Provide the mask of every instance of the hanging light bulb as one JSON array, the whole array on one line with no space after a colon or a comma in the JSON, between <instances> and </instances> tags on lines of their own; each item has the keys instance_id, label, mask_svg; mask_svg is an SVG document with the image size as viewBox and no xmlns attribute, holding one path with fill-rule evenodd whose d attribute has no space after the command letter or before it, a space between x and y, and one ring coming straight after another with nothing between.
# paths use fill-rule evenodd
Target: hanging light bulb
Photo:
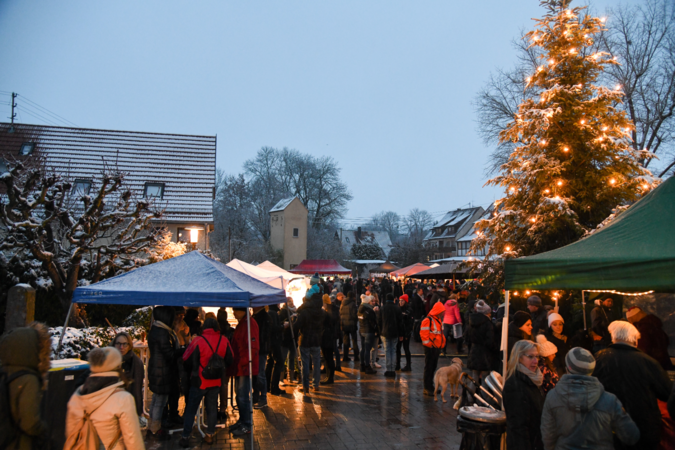
<instances>
[{"instance_id":1,"label":"hanging light bulb","mask_svg":"<svg viewBox=\"0 0 675 450\"><path fill-rule=\"evenodd\" d=\"M532 293L528 290L526 290L525 294L526 292L526 296L527 294L528 296Z\"/></svg>"},{"instance_id":2,"label":"hanging light bulb","mask_svg":"<svg viewBox=\"0 0 675 450\"><path fill-rule=\"evenodd\" d=\"M552 59L550 59L549 62L550 65L554 65L555 63L556 62Z\"/></svg>"},{"instance_id":3,"label":"hanging light bulb","mask_svg":"<svg viewBox=\"0 0 675 450\"><path fill-rule=\"evenodd\" d=\"M571 48L569 51L570 54L576 54L576 52L577 52L575 48Z\"/></svg>"},{"instance_id":4,"label":"hanging light bulb","mask_svg":"<svg viewBox=\"0 0 675 450\"><path fill-rule=\"evenodd\" d=\"M534 217L533 217L529 220L534 223L536 222L536 218Z\"/></svg>"},{"instance_id":5,"label":"hanging light bulb","mask_svg":"<svg viewBox=\"0 0 675 450\"><path fill-rule=\"evenodd\" d=\"M530 77L526 78L527 83L530 83L532 79L533 78Z\"/></svg>"},{"instance_id":6,"label":"hanging light bulb","mask_svg":"<svg viewBox=\"0 0 675 450\"><path fill-rule=\"evenodd\" d=\"M601 19L600 17L600 21L603 23L607 22L606 21L606 17L602 17Z\"/></svg>"},{"instance_id":7,"label":"hanging light bulb","mask_svg":"<svg viewBox=\"0 0 675 450\"><path fill-rule=\"evenodd\" d=\"M545 146L547 143L548 142L544 139L541 139L540 141L540 145Z\"/></svg>"},{"instance_id":8,"label":"hanging light bulb","mask_svg":"<svg viewBox=\"0 0 675 450\"><path fill-rule=\"evenodd\" d=\"M647 188L648 190L649 186L648 184L644 184L643 183L642 188L646 190Z\"/></svg>"},{"instance_id":9,"label":"hanging light bulb","mask_svg":"<svg viewBox=\"0 0 675 450\"><path fill-rule=\"evenodd\" d=\"M615 87L615 90L620 90L622 86L619 84L618 83Z\"/></svg>"},{"instance_id":10,"label":"hanging light bulb","mask_svg":"<svg viewBox=\"0 0 675 450\"><path fill-rule=\"evenodd\" d=\"M561 187L563 184L563 182L562 181L558 181L557 184L557 186Z\"/></svg>"},{"instance_id":11,"label":"hanging light bulb","mask_svg":"<svg viewBox=\"0 0 675 450\"><path fill-rule=\"evenodd\" d=\"M544 193L549 194L550 192L550 190L549 189L545 189L544 192Z\"/></svg>"},{"instance_id":12,"label":"hanging light bulb","mask_svg":"<svg viewBox=\"0 0 675 450\"><path fill-rule=\"evenodd\" d=\"M555 198L556 200L560 200L560 196L558 195L556 195Z\"/></svg>"},{"instance_id":13,"label":"hanging light bulb","mask_svg":"<svg viewBox=\"0 0 675 450\"><path fill-rule=\"evenodd\" d=\"M615 178L611 178L609 181L611 185L614 185L616 183L616 179Z\"/></svg>"},{"instance_id":14,"label":"hanging light bulb","mask_svg":"<svg viewBox=\"0 0 675 450\"><path fill-rule=\"evenodd\" d=\"M585 121L583 118L581 121L582 126L584 123L585 125Z\"/></svg>"},{"instance_id":15,"label":"hanging light bulb","mask_svg":"<svg viewBox=\"0 0 675 450\"><path fill-rule=\"evenodd\" d=\"M569 148L568 147L564 147L563 151L565 152L569 152Z\"/></svg>"},{"instance_id":16,"label":"hanging light bulb","mask_svg":"<svg viewBox=\"0 0 675 450\"><path fill-rule=\"evenodd\" d=\"M511 251L511 247L507 245L505 248L505 249L507 252Z\"/></svg>"},{"instance_id":17,"label":"hanging light bulb","mask_svg":"<svg viewBox=\"0 0 675 450\"><path fill-rule=\"evenodd\" d=\"M605 125L602 129L602 131L607 131L608 129L607 125L606 127Z\"/></svg>"},{"instance_id":18,"label":"hanging light bulb","mask_svg":"<svg viewBox=\"0 0 675 450\"><path fill-rule=\"evenodd\" d=\"M516 191L516 188L515 187L511 187L509 190L511 191L509 192L513 192L512 193Z\"/></svg>"}]
</instances>

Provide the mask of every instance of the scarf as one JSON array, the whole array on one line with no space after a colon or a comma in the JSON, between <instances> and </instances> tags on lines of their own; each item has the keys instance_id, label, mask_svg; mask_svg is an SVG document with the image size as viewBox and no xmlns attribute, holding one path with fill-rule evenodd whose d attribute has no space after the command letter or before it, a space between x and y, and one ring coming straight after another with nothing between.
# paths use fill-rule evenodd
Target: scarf
<instances>
[{"instance_id":1,"label":"scarf","mask_svg":"<svg viewBox=\"0 0 675 450\"><path fill-rule=\"evenodd\" d=\"M178 338L173 329L162 322L157 320L153 321L153 326L156 326L163 329L167 330L174 341L174 347L178 349Z\"/></svg>"},{"instance_id":2,"label":"scarf","mask_svg":"<svg viewBox=\"0 0 675 450\"><path fill-rule=\"evenodd\" d=\"M518 371L529 377L532 382L538 387L541 387L543 380L543 375L540 369L538 367L535 373L526 368L523 364L519 363L518 366Z\"/></svg>"}]
</instances>

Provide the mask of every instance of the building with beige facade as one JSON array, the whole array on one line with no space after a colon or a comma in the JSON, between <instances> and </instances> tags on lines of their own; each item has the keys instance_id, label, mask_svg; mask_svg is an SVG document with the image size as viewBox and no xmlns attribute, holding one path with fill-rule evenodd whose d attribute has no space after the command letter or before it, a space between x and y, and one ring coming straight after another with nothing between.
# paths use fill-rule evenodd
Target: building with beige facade
<instances>
[{"instance_id":1,"label":"building with beige facade","mask_svg":"<svg viewBox=\"0 0 675 450\"><path fill-rule=\"evenodd\" d=\"M298 265L307 258L308 210L297 197L291 197L279 201L270 211L270 243L274 249L283 253L283 269L289 270Z\"/></svg>"}]
</instances>

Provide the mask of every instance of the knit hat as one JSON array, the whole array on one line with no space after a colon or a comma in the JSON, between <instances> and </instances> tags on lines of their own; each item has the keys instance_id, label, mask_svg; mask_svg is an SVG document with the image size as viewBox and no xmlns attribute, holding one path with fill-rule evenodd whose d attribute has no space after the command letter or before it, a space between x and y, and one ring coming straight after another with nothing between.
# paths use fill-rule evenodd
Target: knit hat
<instances>
[{"instance_id":1,"label":"knit hat","mask_svg":"<svg viewBox=\"0 0 675 450\"><path fill-rule=\"evenodd\" d=\"M595 369L596 362L592 354L588 351L580 347L573 347L568 353L565 359L568 370L571 374L587 375L591 375Z\"/></svg>"},{"instance_id":2,"label":"knit hat","mask_svg":"<svg viewBox=\"0 0 675 450\"><path fill-rule=\"evenodd\" d=\"M551 342L547 340L543 334L539 334L536 338L539 349L540 356L545 357L556 354L558 350L556 346Z\"/></svg>"},{"instance_id":3,"label":"knit hat","mask_svg":"<svg viewBox=\"0 0 675 450\"><path fill-rule=\"evenodd\" d=\"M405 301L406 302L410 301L409 300L409 298L407 294L404 294L399 297L400 299Z\"/></svg>"},{"instance_id":4,"label":"knit hat","mask_svg":"<svg viewBox=\"0 0 675 450\"><path fill-rule=\"evenodd\" d=\"M562 321L564 324L564 320L563 318L560 314L553 312L548 315L548 325L550 329L552 323L555 321Z\"/></svg>"},{"instance_id":5,"label":"knit hat","mask_svg":"<svg viewBox=\"0 0 675 450\"><path fill-rule=\"evenodd\" d=\"M529 313L522 311L517 311L514 315L512 319L512 323L514 324L516 328L520 328L521 327L529 320L531 320L531 316Z\"/></svg>"},{"instance_id":6,"label":"knit hat","mask_svg":"<svg viewBox=\"0 0 675 450\"><path fill-rule=\"evenodd\" d=\"M318 273L315 273L310 279L310 285L314 285L320 283L320 281L321 281L319 276Z\"/></svg>"},{"instance_id":7,"label":"knit hat","mask_svg":"<svg viewBox=\"0 0 675 450\"><path fill-rule=\"evenodd\" d=\"M475 306L475 310L479 313L486 315L491 313L492 309L491 308L488 304L486 304L484 300L478 300L478 301Z\"/></svg>"},{"instance_id":8,"label":"knit hat","mask_svg":"<svg viewBox=\"0 0 675 450\"><path fill-rule=\"evenodd\" d=\"M530 305L540 307L542 306L542 303L541 298L535 295L531 295L527 300L527 305Z\"/></svg>"},{"instance_id":9,"label":"knit hat","mask_svg":"<svg viewBox=\"0 0 675 450\"><path fill-rule=\"evenodd\" d=\"M95 348L90 351L88 355L88 360L91 372L96 373L108 372L116 370L121 367L122 361L122 355L115 347L105 347L103 348Z\"/></svg>"},{"instance_id":10,"label":"knit hat","mask_svg":"<svg viewBox=\"0 0 675 450\"><path fill-rule=\"evenodd\" d=\"M323 303L326 304L331 304L331 300L329 295L328 294L324 294L322 297Z\"/></svg>"},{"instance_id":11,"label":"knit hat","mask_svg":"<svg viewBox=\"0 0 675 450\"><path fill-rule=\"evenodd\" d=\"M373 299L373 297L369 295L362 294L361 297L362 302L365 303L369 304Z\"/></svg>"},{"instance_id":12,"label":"knit hat","mask_svg":"<svg viewBox=\"0 0 675 450\"><path fill-rule=\"evenodd\" d=\"M643 313L643 311L640 307L634 306L630 308L629 308L626 313L626 318L629 319L634 316L639 315L637 314Z\"/></svg>"}]
</instances>

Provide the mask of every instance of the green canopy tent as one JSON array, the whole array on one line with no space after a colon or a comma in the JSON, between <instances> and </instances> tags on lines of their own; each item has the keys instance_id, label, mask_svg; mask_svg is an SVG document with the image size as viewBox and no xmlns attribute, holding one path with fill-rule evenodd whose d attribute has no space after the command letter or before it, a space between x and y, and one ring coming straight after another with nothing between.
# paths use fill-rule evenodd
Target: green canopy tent
<instances>
[{"instance_id":1,"label":"green canopy tent","mask_svg":"<svg viewBox=\"0 0 675 450\"><path fill-rule=\"evenodd\" d=\"M546 289L567 289L643 291L652 290L664 292L675 292L675 177L671 177L624 212L613 222L586 238L561 248L532 256L505 261L505 289L510 290L527 288Z\"/></svg>"},{"instance_id":2,"label":"green canopy tent","mask_svg":"<svg viewBox=\"0 0 675 450\"><path fill-rule=\"evenodd\" d=\"M517 289L565 289L675 292L675 177L671 177L624 212L610 224L586 238L561 248L536 255L505 261L505 271L506 307L503 332L507 331L509 310L509 291ZM505 372L507 355L505 351L504 366Z\"/></svg>"}]
</instances>

